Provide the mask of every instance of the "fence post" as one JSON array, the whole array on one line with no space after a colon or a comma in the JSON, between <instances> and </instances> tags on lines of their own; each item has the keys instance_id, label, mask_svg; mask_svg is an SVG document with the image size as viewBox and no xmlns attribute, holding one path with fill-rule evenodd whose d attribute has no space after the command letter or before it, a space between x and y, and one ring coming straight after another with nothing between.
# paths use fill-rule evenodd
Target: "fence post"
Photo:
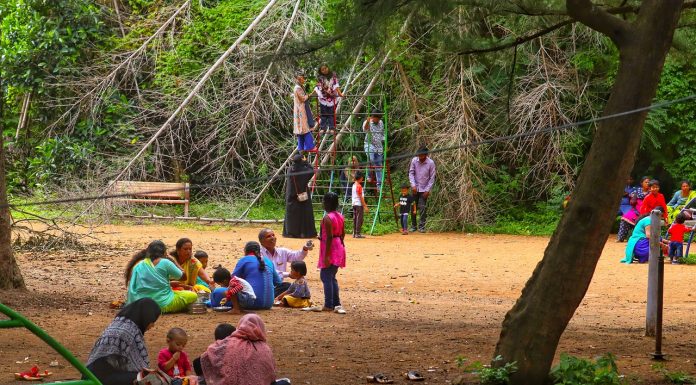
<instances>
[{"instance_id":1,"label":"fence post","mask_svg":"<svg viewBox=\"0 0 696 385\"><path fill-rule=\"evenodd\" d=\"M655 337L658 323L658 313L660 313L659 322L661 323L662 290L661 285L660 272L663 268L662 252L660 247L661 219L662 215L660 211L654 210L650 214L650 234L649 241L650 245L649 252L648 282L647 293L646 322L645 336Z\"/></svg>"}]
</instances>

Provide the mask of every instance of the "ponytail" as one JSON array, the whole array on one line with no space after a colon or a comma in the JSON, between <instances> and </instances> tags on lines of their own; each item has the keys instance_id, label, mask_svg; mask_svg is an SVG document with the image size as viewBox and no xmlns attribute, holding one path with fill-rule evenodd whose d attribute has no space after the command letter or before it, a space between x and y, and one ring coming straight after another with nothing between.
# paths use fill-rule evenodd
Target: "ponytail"
<instances>
[{"instance_id":1,"label":"ponytail","mask_svg":"<svg viewBox=\"0 0 696 385\"><path fill-rule=\"evenodd\" d=\"M128 286L131 276L133 267L139 262L146 258L147 253L147 249L143 249L134 255L128 263L127 263L124 276L125 280L126 286Z\"/></svg>"},{"instance_id":2,"label":"ponytail","mask_svg":"<svg viewBox=\"0 0 696 385\"><path fill-rule=\"evenodd\" d=\"M246 243L244 250L245 255L253 255L257 258L259 265L259 271L263 273L266 269L266 265L264 260L261 256L260 246L259 242L251 241Z\"/></svg>"},{"instance_id":3,"label":"ponytail","mask_svg":"<svg viewBox=\"0 0 696 385\"><path fill-rule=\"evenodd\" d=\"M135 265L146 258L149 258L153 260L160 258L165 257L166 250L166 246L163 242L159 240L155 240L150 243L147 248L135 254L127 264L125 274L124 273L126 285L128 285L132 274L132 271Z\"/></svg>"}]
</instances>

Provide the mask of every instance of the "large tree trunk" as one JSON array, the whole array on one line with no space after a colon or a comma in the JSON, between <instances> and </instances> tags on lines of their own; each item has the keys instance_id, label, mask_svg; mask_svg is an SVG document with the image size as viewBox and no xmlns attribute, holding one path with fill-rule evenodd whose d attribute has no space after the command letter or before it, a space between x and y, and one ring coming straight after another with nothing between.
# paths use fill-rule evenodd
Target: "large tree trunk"
<instances>
[{"instance_id":1,"label":"large tree trunk","mask_svg":"<svg viewBox=\"0 0 696 385\"><path fill-rule=\"evenodd\" d=\"M548 374L561 336L586 293L609 233L623 186L632 168L647 113L642 112L603 121L599 124L572 199L546 249L542 260L537 266L517 302L505 317L495 354L503 356L503 362L517 362L518 371L511 376L511 384L543 384L548 381ZM603 114L608 115L648 106L654 97L663 66L682 7L683 0L644 0L636 21L629 23L594 7L589 0L567 0L568 13L577 20L609 36L620 50L620 64L613 88Z\"/></svg>"},{"instance_id":2,"label":"large tree trunk","mask_svg":"<svg viewBox=\"0 0 696 385\"><path fill-rule=\"evenodd\" d=\"M4 135L4 126L3 122L4 112L4 95L2 81L2 77L0 77L0 289L25 289L24 281L13 254L11 242L10 215L10 211L7 205L8 201L7 196L5 170Z\"/></svg>"}]
</instances>

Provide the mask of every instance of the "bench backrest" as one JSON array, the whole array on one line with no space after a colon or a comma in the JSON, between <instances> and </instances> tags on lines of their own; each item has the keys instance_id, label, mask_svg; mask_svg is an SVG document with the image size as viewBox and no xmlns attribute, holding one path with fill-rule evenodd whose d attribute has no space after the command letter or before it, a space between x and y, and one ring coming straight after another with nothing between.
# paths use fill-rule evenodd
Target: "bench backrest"
<instances>
[{"instance_id":1,"label":"bench backrest","mask_svg":"<svg viewBox=\"0 0 696 385\"><path fill-rule=\"evenodd\" d=\"M110 181L111 192L117 194L132 194L137 197L158 198L184 199L188 199L188 183L151 182L129 181ZM168 191L160 191L162 190L170 190Z\"/></svg>"}]
</instances>

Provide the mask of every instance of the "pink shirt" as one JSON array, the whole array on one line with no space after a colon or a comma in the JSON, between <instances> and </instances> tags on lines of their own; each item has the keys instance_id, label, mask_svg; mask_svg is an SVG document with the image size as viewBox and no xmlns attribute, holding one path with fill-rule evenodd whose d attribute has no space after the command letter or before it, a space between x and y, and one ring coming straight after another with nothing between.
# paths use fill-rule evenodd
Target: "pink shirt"
<instances>
[{"instance_id":1,"label":"pink shirt","mask_svg":"<svg viewBox=\"0 0 696 385\"><path fill-rule=\"evenodd\" d=\"M192 367L187 355L184 351L181 351L179 359L175 365L168 371L164 370L165 364L172 358L173 354L168 348L164 348L159 352L158 357L158 363L159 369L163 370L170 376L178 376L182 377L186 376L186 371L192 371Z\"/></svg>"},{"instance_id":2,"label":"pink shirt","mask_svg":"<svg viewBox=\"0 0 696 385\"><path fill-rule=\"evenodd\" d=\"M330 254L328 257L330 264L343 268L345 267L346 259L346 252L341 237L344 233L344 219L342 215L335 211L333 211L326 214L331 221L333 230L333 236L331 246ZM325 247L327 230L324 227L323 220L320 243L320 253L318 261L318 268L326 268L323 263L325 254Z\"/></svg>"}]
</instances>

